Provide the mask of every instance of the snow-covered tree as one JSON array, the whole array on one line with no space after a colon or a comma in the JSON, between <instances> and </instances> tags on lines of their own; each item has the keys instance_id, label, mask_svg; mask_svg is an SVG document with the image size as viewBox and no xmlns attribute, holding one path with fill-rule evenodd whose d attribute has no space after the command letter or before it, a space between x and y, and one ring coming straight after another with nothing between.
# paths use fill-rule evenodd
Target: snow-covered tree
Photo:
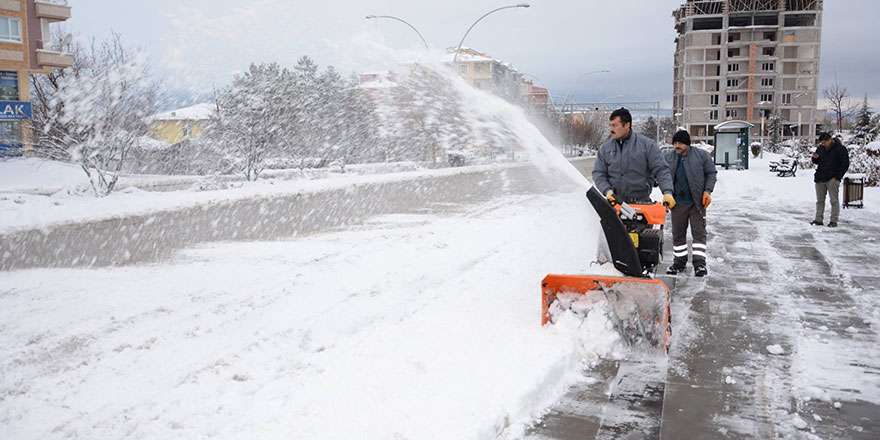
<instances>
[{"instance_id":1,"label":"snow-covered tree","mask_svg":"<svg viewBox=\"0 0 880 440\"><path fill-rule=\"evenodd\" d=\"M289 72L275 63L257 65L251 64L248 71L234 78L232 84L218 95L218 112L207 134L216 144L218 148L232 158L238 170L249 180L256 180L265 167L265 161L268 156L279 151L284 137L284 128L289 119L288 104L285 94L278 93L278 88L289 78Z\"/></svg>"},{"instance_id":2,"label":"snow-covered tree","mask_svg":"<svg viewBox=\"0 0 880 440\"><path fill-rule=\"evenodd\" d=\"M866 94L862 105L856 114L855 123L853 127L853 135L854 141L862 145L872 141L876 138L878 133L877 118L870 109Z\"/></svg>"},{"instance_id":3,"label":"snow-covered tree","mask_svg":"<svg viewBox=\"0 0 880 440\"><path fill-rule=\"evenodd\" d=\"M671 144L671 139L674 135L676 131L676 126L674 118L666 116L668 117L661 117L659 123L661 136L664 137L663 141Z\"/></svg>"},{"instance_id":4,"label":"snow-covered tree","mask_svg":"<svg viewBox=\"0 0 880 440\"><path fill-rule=\"evenodd\" d=\"M477 146L472 132L467 129L462 112L461 98L446 78L422 66L416 66L411 74L404 78L395 92L395 114L399 124L397 134L396 151L391 152L401 160L414 160L434 162L441 157L444 151L452 149L476 150Z\"/></svg>"},{"instance_id":5,"label":"snow-covered tree","mask_svg":"<svg viewBox=\"0 0 880 440\"><path fill-rule=\"evenodd\" d=\"M777 114L774 113L769 116L767 123L767 127L770 137L769 151L774 152L778 152L781 147L783 124L782 118Z\"/></svg>"},{"instance_id":6,"label":"snow-covered tree","mask_svg":"<svg viewBox=\"0 0 880 440\"><path fill-rule=\"evenodd\" d=\"M642 134L656 141L658 127L656 119L652 116L649 116L645 121L640 124L639 131Z\"/></svg>"},{"instance_id":7,"label":"snow-covered tree","mask_svg":"<svg viewBox=\"0 0 880 440\"><path fill-rule=\"evenodd\" d=\"M77 42L67 49L74 55L75 64L69 68L56 70L44 77L33 77L34 108L34 149L36 153L53 159L71 161L80 165L88 177L95 194L100 197L109 194L115 186L129 151L146 133L145 118L156 111L157 84L151 75L148 61L143 51L124 47L120 34L113 34L110 39L103 41L92 40L87 48Z\"/></svg>"},{"instance_id":8,"label":"snow-covered tree","mask_svg":"<svg viewBox=\"0 0 880 440\"><path fill-rule=\"evenodd\" d=\"M849 145L850 161L850 166L848 172L853 173L864 174L866 178L865 183L866 186L876 186L880 185L880 156L874 152L867 149L860 145Z\"/></svg>"}]
</instances>

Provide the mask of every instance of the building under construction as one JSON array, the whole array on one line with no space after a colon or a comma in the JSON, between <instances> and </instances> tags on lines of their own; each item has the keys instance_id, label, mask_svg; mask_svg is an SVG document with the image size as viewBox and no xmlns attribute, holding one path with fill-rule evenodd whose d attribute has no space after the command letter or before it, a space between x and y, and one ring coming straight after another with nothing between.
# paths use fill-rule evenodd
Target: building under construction
<instances>
[{"instance_id":1,"label":"building under construction","mask_svg":"<svg viewBox=\"0 0 880 440\"><path fill-rule=\"evenodd\" d=\"M715 125L728 120L741 120L754 124L750 136L754 141L767 134L768 118L775 114L781 118L785 135L811 142L815 141L817 126L824 118L817 110L819 65L823 0L692 0L673 12L677 32L675 57L673 110L678 124L687 128L695 142L712 141Z\"/></svg>"}]
</instances>

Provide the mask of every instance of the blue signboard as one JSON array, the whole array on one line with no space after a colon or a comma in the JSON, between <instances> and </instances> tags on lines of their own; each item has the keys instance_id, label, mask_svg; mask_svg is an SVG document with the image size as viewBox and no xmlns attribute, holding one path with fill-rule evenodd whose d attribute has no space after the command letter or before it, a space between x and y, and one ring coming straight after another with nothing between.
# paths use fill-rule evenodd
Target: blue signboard
<instances>
[{"instance_id":1,"label":"blue signboard","mask_svg":"<svg viewBox=\"0 0 880 440\"><path fill-rule=\"evenodd\" d=\"M32 106L30 102L20 101L0 101L0 120L15 120L32 119Z\"/></svg>"},{"instance_id":2,"label":"blue signboard","mask_svg":"<svg viewBox=\"0 0 880 440\"><path fill-rule=\"evenodd\" d=\"M0 100L19 100L18 77L17 72L12 71L0 71Z\"/></svg>"},{"instance_id":3,"label":"blue signboard","mask_svg":"<svg viewBox=\"0 0 880 440\"><path fill-rule=\"evenodd\" d=\"M0 157L17 157L22 156L22 150L23 144L0 144Z\"/></svg>"}]
</instances>

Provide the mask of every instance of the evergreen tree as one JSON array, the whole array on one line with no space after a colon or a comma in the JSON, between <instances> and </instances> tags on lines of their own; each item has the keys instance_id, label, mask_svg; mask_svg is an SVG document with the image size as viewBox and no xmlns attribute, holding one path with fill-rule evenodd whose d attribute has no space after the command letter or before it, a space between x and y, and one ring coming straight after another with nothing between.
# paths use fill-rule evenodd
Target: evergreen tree
<instances>
[{"instance_id":1,"label":"evergreen tree","mask_svg":"<svg viewBox=\"0 0 880 440\"><path fill-rule=\"evenodd\" d=\"M658 129L657 122L653 116L649 116L649 118L642 123L641 126L640 133L656 141L657 127Z\"/></svg>"},{"instance_id":2,"label":"evergreen tree","mask_svg":"<svg viewBox=\"0 0 880 440\"><path fill-rule=\"evenodd\" d=\"M863 145L873 140L876 135L876 127L873 126L874 118L867 101L867 96L866 94L863 103L856 115L856 120L853 128L854 140Z\"/></svg>"},{"instance_id":3,"label":"evergreen tree","mask_svg":"<svg viewBox=\"0 0 880 440\"><path fill-rule=\"evenodd\" d=\"M770 143L769 150L772 152L778 152L780 148L783 126L783 122L780 116L774 113L769 116L767 126L770 136Z\"/></svg>"}]
</instances>

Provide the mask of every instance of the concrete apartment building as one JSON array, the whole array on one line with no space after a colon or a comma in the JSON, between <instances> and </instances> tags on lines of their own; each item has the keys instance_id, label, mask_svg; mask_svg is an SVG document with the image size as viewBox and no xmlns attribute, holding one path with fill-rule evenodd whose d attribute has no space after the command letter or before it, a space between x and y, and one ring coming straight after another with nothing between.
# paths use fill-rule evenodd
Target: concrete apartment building
<instances>
[{"instance_id":1,"label":"concrete apartment building","mask_svg":"<svg viewBox=\"0 0 880 440\"><path fill-rule=\"evenodd\" d=\"M485 90L516 103L522 99L522 76L511 64L495 59L488 55L463 46L456 57L455 52L457 48L447 48L446 60L449 64L455 61L455 70L467 83L478 89Z\"/></svg>"},{"instance_id":2,"label":"concrete apartment building","mask_svg":"<svg viewBox=\"0 0 880 440\"><path fill-rule=\"evenodd\" d=\"M689 0L672 13L677 31L674 72L673 107L677 125L688 128L694 142L712 142L715 125L732 119L752 123L750 138L756 141L767 135L766 119L777 113L783 121L785 138L793 137L815 143L817 125L824 119L817 110L819 65L823 0Z\"/></svg>"},{"instance_id":3,"label":"concrete apartment building","mask_svg":"<svg viewBox=\"0 0 880 440\"><path fill-rule=\"evenodd\" d=\"M32 116L29 75L33 74L48 73L54 68L70 67L73 63L73 56L51 43L50 23L67 21L71 16L71 8L62 0L0 0L0 154L21 154L22 147L28 145L30 134L29 120Z\"/></svg>"}]
</instances>

